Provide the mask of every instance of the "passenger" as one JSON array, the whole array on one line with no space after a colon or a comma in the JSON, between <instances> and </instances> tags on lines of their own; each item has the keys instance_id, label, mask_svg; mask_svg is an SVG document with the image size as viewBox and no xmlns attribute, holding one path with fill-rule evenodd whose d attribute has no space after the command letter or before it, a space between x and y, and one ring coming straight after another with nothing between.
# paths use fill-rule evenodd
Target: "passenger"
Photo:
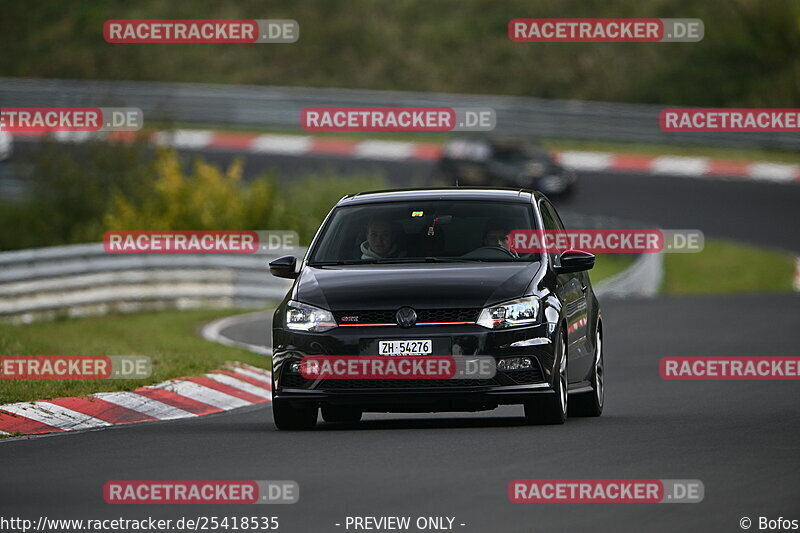
<instances>
[{"instance_id":1,"label":"passenger","mask_svg":"<svg viewBox=\"0 0 800 533\"><path fill-rule=\"evenodd\" d=\"M374 218L369 221L366 234L367 240L362 243L360 247L362 254L361 259L370 260L386 258L400 257L405 254L400 248L399 240L402 230L399 224L388 221L378 218Z\"/></svg>"}]
</instances>

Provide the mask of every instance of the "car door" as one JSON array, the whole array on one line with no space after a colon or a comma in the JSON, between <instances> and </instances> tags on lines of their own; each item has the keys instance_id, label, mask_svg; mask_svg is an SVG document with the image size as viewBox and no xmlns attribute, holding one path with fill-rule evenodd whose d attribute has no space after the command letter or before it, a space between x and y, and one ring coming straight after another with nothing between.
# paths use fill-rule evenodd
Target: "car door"
<instances>
[{"instance_id":1,"label":"car door","mask_svg":"<svg viewBox=\"0 0 800 533\"><path fill-rule=\"evenodd\" d=\"M557 278L557 289L564 306L564 312L567 322L567 337L569 358L568 365L568 375L570 383L583 380L590 368L592 362L587 344L588 318L588 309L587 292L589 288L585 272L559 274ZM546 230L562 233L565 229L553 206L547 200L541 199L540 204L543 220ZM549 253L551 265L558 267L561 250Z\"/></svg>"}]
</instances>

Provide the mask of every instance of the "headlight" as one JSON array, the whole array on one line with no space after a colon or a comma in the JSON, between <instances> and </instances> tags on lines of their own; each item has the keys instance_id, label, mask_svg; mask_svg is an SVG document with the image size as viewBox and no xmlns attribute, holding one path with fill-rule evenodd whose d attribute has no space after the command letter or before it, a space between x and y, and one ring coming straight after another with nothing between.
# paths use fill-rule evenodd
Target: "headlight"
<instances>
[{"instance_id":1,"label":"headlight","mask_svg":"<svg viewBox=\"0 0 800 533\"><path fill-rule=\"evenodd\" d=\"M540 189L545 192L555 193L562 192L566 187L566 183L564 178L558 175L552 174L554 175L549 175L541 179L539 186Z\"/></svg>"},{"instance_id":2,"label":"headlight","mask_svg":"<svg viewBox=\"0 0 800 533\"><path fill-rule=\"evenodd\" d=\"M326 331L338 327L331 312L306 304L294 301L288 303L286 314L286 325L289 329L301 331L320 332Z\"/></svg>"},{"instance_id":3,"label":"headlight","mask_svg":"<svg viewBox=\"0 0 800 533\"><path fill-rule=\"evenodd\" d=\"M540 303L538 298L532 296L514 300L498 305L484 308L481 312L477 321L478 325L491 329L498 329L518 326L531 325L537 323Z\"/></svg>"}]
</instances>

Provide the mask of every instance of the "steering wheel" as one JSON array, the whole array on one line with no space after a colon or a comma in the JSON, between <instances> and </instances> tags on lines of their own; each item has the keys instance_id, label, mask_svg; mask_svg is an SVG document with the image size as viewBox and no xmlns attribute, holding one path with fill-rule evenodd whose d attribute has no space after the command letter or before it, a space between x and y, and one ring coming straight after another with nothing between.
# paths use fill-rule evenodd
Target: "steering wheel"
<instances>
[{"instance_id":1,"label":"steering wheel","mask_svg":"<svg viewBox=\"0 0 800 533\"><path fill-rule=\"evenodd\" d=\"M465 254L461 257L473 257L481 255L481 252L487 252L491 251L502 252L506 255L512 257L516 258L517 256L512 252L503 247L499 246L483 246Z\"/></svg>"}]
</instances>

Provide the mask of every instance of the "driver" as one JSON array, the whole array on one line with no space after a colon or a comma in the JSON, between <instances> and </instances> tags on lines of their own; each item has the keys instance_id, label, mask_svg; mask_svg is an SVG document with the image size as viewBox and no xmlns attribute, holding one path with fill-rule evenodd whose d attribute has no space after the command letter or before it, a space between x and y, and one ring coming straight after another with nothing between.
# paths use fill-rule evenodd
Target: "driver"
<instances>
[{"instance_id":1,"label":"driver","mask_svg":"<svg viewBox=\"0 0 800 533\"><path fill-rule=\"evenodd\" d=\"M398 241L402 230L397 223L392 222L378 218L374 218L369 221L367 229L366 240L361 244L360 249L362 253L361 259L378 259L385 258L400 257L405 254L399 249Z\"/></svg>"},{"instance_id":2,"label":"driver","mask_svg":"<svg viewBox=\"0 0 800 533\"><path fill-rule=\"evenodd\" d=\"M511 231L510 227L505 223L498 221L490 221L487 225L484 235L483 246L500 247L510 252L510 244L509 235Z\"/></svg>"},{"instance_id":3,"label":"driver","mask_svg":"<svg viewBox=\"0 0 800 533\"><path fill-rule=\"evenodd\" d=\"M482 247L489 247L500 248L506 252L515 259L520 257L516 251L512 250L510 236L512 231L511 226L504 222L499 220L491 220L487 223L484 236Z\"/></svg>"}]
</instances>

